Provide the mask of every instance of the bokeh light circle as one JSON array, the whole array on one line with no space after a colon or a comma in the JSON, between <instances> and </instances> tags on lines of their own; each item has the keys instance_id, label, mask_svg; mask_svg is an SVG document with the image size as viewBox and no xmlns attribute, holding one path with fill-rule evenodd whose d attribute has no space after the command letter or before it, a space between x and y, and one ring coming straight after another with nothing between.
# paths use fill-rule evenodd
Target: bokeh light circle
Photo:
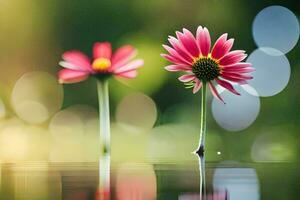
<instances>
[{"instance_id":1,"label":"bokeh light circle","mask_svg":"<svg viewBox=\"0 0 300 200\"><path fill-rule=\"evenodd\" d=\"M215 98L213 99L212 104L212 112L215 119L218 124L223 128L229 131L239 131L244 129L250 126L255 120L259 113L260 109L260 100L258 96L254 96L250 94L240 87L241 86L236 85L235 88L242 95L236 95L226 90L221 93L221 95L225 102L225 104Z\"/></svg>"},{"instance_id":2,"label":"bokeh light circle","mask_svg":"<svg viewBox=\"0 0 300 200\"><path fill-rule=\"evenodd\" d=\"M47 108L42 103L35 101L27 100L29 101L25 101L18 103L20 104L15 105L15 110L20 118L25 120L26 121L34 124L39 123L46 121L49 117L49 112Z\"/></svg>"},{"instance_id":3,"label":"bokeh light circle","mask_svg":"<svg viewBox=\"0 0 300 200\"><path fill-rule=\"evenodd\" d=\"M156 121L157 117L157 111L156 106L153 100L149 97L141 93L133 93L123 98L123 99L119 104L116 111L116 121L119 123L137 127L147 129L151 129L154 125Z\"/></svg>"},{"instance_id":4,"label":"bokeh light circle","mask_svg":"<svg viewBox=\"0 0 300 200\"><path fill-rule=\"evenodd\" d=\"M289 52L296 44L299 38L299 23L294 13L288 9L284 7L280 6L270 6L265 8L257 14L253 23L253 36L256 43L259 47L271 47L279 50L284 53Z\"/></svg>"},{"instance_id":5,"label":"bokeh light circle","mask_svg":"<svg viewBox=\"0 0 300 200\"><path fill-rule=\"evenodd\" d=\"M44 122L56 112L60 109L63 99L63 89L54 76L46 72L35 71L24 74L16 83L14 87L12 92L11 99L12 105L17 115L23 120L29 123L34 124L39 124Z\"/></svg>"},{"instance_id":6,"label":"bokeh light circle","mask_svg":"<svg viewBox=\"0 0 300 200\"><path fill-rule=\"evenodd\" d=\"M255 88L259 96L272 96L277 94L283 90L287 85L289 81L291 72L290 65L288 60L285 55L281 54L282 55L271 55L267 53L261 49L257 49L251 53L246 62L252 63L255 70L252 74L253 75L253 79L249 81L250 85ZM278 51L274 49L272 51Z\"/></svg>"},{"instance_id":7,"label":"bokeh light circle","mask_svg":"<svg viewBox=\"0 0 300 200\"><path fill-rule=\"evenodd\" d=\"M3 161L9 162L18 161L22 161L26 160L28 155L29 149L29 143L28 136L24 130L24 125L18 121L14 121L16 122L6 124L2 128L1 126L0 135L0 146L1 144L0 153L0 160Z\"/></svg>"},{"instance_id":8,"label":"bokeh light circle","mask_svg":"<svg viewBox=\"0 0 300 200\"><path fill-rule=\"evenodd\" d=\"M251 155L252 159L256 162L288 162L295 161L299 155L297 155L298 149L297 140L291 132L286 132L286 130L292 130L292 127L278 127L275 129L269 129L264 132L259 134L252 146Z\"/></svg>"},{"instance_id":9,"label":"bokeh light circle","mask_svg":"<svg viewBox=\"0 0 300 200\"><path fill-rule=\"evenodd\" d=\"M95 162L99 157L100 146L99 139L99 125L98 114L97 110L93 107L79 104L68 107L60 111L53 116L50 122L49 127L50 132L53 137L53 145L52 150L50 154L50 161L62 161L71 162L78 161L82 162L84 161Z\"/></svg>"},{"instance_id":10,"label":"bokeh light circle","mask_svg":"<svg viewBox=\"0 0 300 200\"><path fill-rule=\"evenodd\" d=\"M81 119L79 115L73 112L68 109L64 109L54 115L50 122L49 127L49 129L52 134L57 141L68 139L70 140L72 138L81 137L84 133L84 123L82 119Z\"/></svg>"}]
</instances>

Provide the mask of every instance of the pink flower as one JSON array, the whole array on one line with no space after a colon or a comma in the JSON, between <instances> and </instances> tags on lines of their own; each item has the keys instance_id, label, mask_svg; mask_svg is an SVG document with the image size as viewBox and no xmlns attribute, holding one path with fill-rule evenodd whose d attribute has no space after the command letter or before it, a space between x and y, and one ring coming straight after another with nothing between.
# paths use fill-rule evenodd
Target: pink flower
<instances>
[{"instance_id":1,"label":"pink flower","mask_svg":"<svg viewBox=\"0 0 300 200\"><path fill-rule=\"evenodd\" d=\"M129 45L126 45L116 50L116 51L113 55L111 45L109 42L98 42L94 44L93 51L93 59L91 62L90 58L83 53L79 51L69 51L65 52L62 56L63 60L59 64L66 69L60 70L58 75L60 83L74 83L82 81L86 79L90 76L95 76L99 78L104 78L109 76L114 75L118 77L133 78L137 76L137 69L143 65L143 60L140 59L132 60L136 54L136 49Z\"/></svg>"},{"instance_id":2,"label":"pink flower","mask_svg":"<svg viewBox=\"0 0 300 200\"><path fill-rule=\"evenodd\" d=\"M207 83L213 95L220 100L223 101L214 84L218 84L233 93L239 95L230 82L241 84L246 84L248 79L249 80L253 78L247 73L254 71L250 63L241 62L247 57L244 50L238 50L230 51L234 43L234 39L227 39L227 33L220 36L211 49L211 40L209 32L206 27L199 26L195 37L188 29L183 29L183 32L176 32L177 38L170 36L168 40L172 46L162 45L167 50L169 54L162 54L163 57L174 64L165 67L165 69L172 72L182 71L186 73L178 78L180 81L186 84L192 85L194 93L198 92L202 86L203 83Z\"/></svg>"}]
</instances>

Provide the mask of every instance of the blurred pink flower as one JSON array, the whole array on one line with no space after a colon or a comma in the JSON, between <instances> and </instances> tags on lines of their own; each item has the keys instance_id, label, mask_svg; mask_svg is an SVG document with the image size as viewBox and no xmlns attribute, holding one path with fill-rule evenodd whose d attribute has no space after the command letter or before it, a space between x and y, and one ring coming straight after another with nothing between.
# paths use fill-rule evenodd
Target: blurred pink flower
<instances>
[{"instance_id":1,"label":"blurred pink flower","mask_svg":"<svg viewBox=\"0 0 300 200\"><path fill-rule=\"evenodd\" d=\"M137 52L135 48L129 45L126 45L116 50L116 51L113 55L111 45L109 42L98 42L94 44L93 51L93 59L91 62L90 58L83 53L77 50L69 51L65 52L62 56L63 60L59 64L66 69L60 70L58 75L60 83L74 83L82 81L86 79L90 76L95 76L99 78L104 78L113 75L120 77L129 78L133 78L137 76L137 69L143 65L143 60L140 59L132 60L136 55Z\"/></svg>"},{"instance_id":2,"label":"blurred pink flower","mask_svg":"<svg viewBox=\"0 0 300 200\"><path fill-rule=\"evenodd\" d=\"M248 73L254 70L249 63L242 62L247 56L243 50L238 50L230 51L234 43L234 39L227 39L227 32L219 37L211 49L211 40L209 32L206 27L199 26L195 37L189 30L183 28L183 32L176 32L177 38L170 36L168 40L172 46L162 45L167 50L169 54L162 54L163 57L174 64L165 67L166 70L173 72L182 71L187 73L179 77L180 81L193 87L193 93L198 92L202 86L203 83L207 83L213 95L218 99L223 101L216 89L214 83L215 82L233 93L239 95L230 82L233 82L239 84L246 84L248 80L253 78Z\"/></svg>"}]
</instances>

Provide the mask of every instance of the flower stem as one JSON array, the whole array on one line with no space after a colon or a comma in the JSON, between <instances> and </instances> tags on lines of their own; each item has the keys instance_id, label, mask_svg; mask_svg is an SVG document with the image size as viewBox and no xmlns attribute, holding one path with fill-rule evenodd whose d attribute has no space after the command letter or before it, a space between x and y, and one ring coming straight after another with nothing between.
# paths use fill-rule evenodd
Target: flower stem
<instances>
[{"instance_id":1,"label":"flower stem","mask_svg":"<svg viewBox=\"0 0 300 200\"><path fill-rule=\"evenodd\" d=\"M108 81L106 80L97 80L98 97L99 105L99 116L100 134L101 150L101 154L109 153L110 151L110 122L109 103L109 102Z\"/></svg>"},{"instance_id":2,"label":"flower stem","mask_svg":"<svg viewBox=\"0 0 300 200\"><path fill-rule=\"evenodd\" d=\"M104 193L109 193L110 187L110 123L109 102L108 81L109 80L97 80L98 99L99 103L99 112L100 140L100 147L101 149L99 163L99 187L100 191L107 191ZM109 199L107 198L103 198L104 200Z\"/></svg>"},{"instance_id":3,"label":"flower stem","mask_svg":"<svg viewBox=\"0 0 300 200\"><path fill-rule=\"evenodd\" d=\"M205 82L204 81L202 86L201 93L201 110L200 127L200 133L199 144L198 148L196 152L197 154L198 152L199 156L203 156L204 152L205 141L206 127L206 97L207 83Z\"/></svg>"}]
</instances>

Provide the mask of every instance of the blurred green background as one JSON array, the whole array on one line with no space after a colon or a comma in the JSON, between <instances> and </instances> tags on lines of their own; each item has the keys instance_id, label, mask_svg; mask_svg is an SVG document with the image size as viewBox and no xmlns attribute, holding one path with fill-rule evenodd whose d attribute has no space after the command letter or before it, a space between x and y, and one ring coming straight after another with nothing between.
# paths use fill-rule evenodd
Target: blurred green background
<instances>
[{"instance_id":1,"label":"blurred green background","mask_svg":"<svg viewBox=\"0 0 300 200\"><path fill-rule=\"evenodd\" d=\"M0 161L5 169L5 163L40 162L41 173L46 171L54 179L62 174L48 170L49 166L43 162L97 162L99 153L98 132L98 106L95 80L91 78L87 81L81 83L68 85L59 85L56 78L62 53L72 49L79 49L90 56L93 43L99 41L110 41L115 49L124 44L132 44L139 50L138 57L145 59L145 66L139 70L139 77L133 80L110 80L110 103L112 123L112 164L131 162L151 163L145 166L153 179L152 164L171 163L197 163L190 153L197 147L200 116L200 94L194 95L177 80L179 74L166 72L164 68L168 63L159 55L164 51L161 45L166 44L168 36L185 27L194 32L199 25L208 27L214 42L224 31L235 39L234 49L245 49L248 55L257 48L252 35L252 23L258 12L269 5L281 5L291 10L299 20L300 10L299 3L294 0L281 1L235 0L154 0L149 1L135 0L43 0L8 0L0 2L0 85ZM210 104L213 96L209 95L207 145L207 161L212 162L231 160L244 163L262 162L291 163L298 165L299 161L300 129L300 91L298 87L300 83L300 49L298 44L286 55L289 60L292 73L287 87L274 97L260 97L260 112L254 123L247 129L235 132L226 131L219 126L212 116ZM291 190L290 196L294 196L299 184L294 176L299 167L285 168L276 167L269 171L268 164L258 168L255 164L262 182L266 189L261 191L263 196L278 197L271 192L272 181L281 182L280 174L288 168L286 181L291 187L281 187L281 195ZM44 193L45 187L32 179L31 190ZM2 180L11 179L9 170L18 172L19 168L9 169L7 173L4 169ZM158 190L163 191L163 177L158 173ZM3 192L12 190L10 185L2 185ZM173 181L166 180L166 185ZM48 183L48 178L42 180ZM164 194L159 198L164 199Z\"/></svg>"}]
</instances>

